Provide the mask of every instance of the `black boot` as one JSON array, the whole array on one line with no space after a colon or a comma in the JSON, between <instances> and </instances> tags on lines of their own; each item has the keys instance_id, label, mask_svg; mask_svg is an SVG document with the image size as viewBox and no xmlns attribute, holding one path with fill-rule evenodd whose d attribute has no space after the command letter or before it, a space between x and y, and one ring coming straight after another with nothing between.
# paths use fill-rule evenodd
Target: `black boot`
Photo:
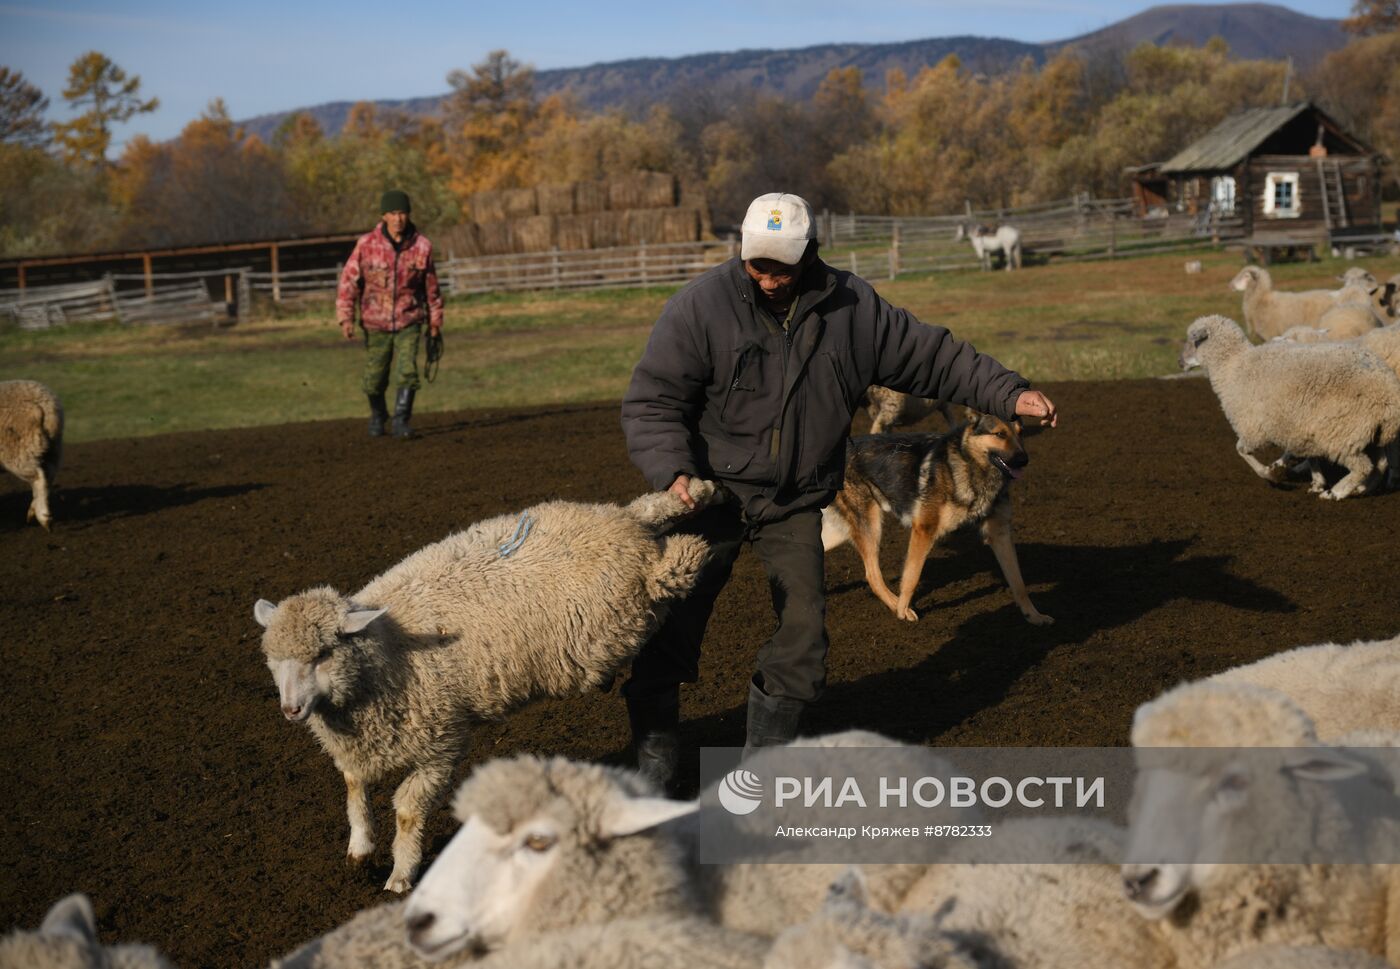
<instances>
[{"instance_id":1,"label":"black boot","mask_svg":"<svg viewBox=\"0 0 1400 969\"><path fill-rule=\"evenodd\" d=\"M389 418L384 393L367 394L371 413L368 426L368 432L370 437L378 437L384 435Z\"/></svg>"},{"instance_id":2,"label":"black boot","mask_svg":"<svg viewBox=\"0 0 1400 969\"><path fill-rule=\"evenodd\" d=\"M409 423L411 416L416 389L404 387L397 392L393 422L393 435L398 438L406 439L414 436Z\"/></svg>"},{"instance_id":3,"label":"black boot","mask_svg":"<svg viewBox=\"0 0 1400 969\"><path fill-rule=\"evenodd\" d=\"M754 679L750 684L747 713L747 733L744 755L746 759L757 747L774 746L788 743L796 737L799 721L807 703L796 699L767 695Z\"/></svg>"},{"instance_id":4,"label":"black boot","mask_svg":"<svg viewBox=\"0 0 1400 969\"><path fill-rule=\"evenodd\" d=\"M679 686L639 696L626 695L626 703L636 756L638 772L665 792L676 774L678 757Z\"/></svg>"}]
</instances>

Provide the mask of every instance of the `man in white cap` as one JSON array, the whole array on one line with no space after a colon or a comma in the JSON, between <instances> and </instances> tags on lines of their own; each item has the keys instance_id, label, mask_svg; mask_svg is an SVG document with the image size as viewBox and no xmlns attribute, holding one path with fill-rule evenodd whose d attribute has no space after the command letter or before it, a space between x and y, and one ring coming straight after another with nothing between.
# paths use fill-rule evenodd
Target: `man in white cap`
<instances>
[{"instance_id":1,"label":"man in white cap","mask_svg":"<svg viewBox=\"0 0 1400 969\"><path fill-rule=\"evenodd\" d=\"M678 604L636 658L623 690L641 771L664 785L676 770L679 683L696 681L704 627L743 543L751 544L768 572L778 626L759 652L748 696L746 749L792 740L803 710L825 687L827 645L820 511L842 487L849 424L868 385L880 385L923 397L951 400L1006 419L1021 415L1055 425L1055 405L1026 381L939 326L926 325L880 298L865 280L820 261L811 207L797 195L773 192L753 200L743 221L741 256L705 273L668 300L636 368L622 406L622 422L631 458L655 489L669 489L693 506L687 487L693 476L721 481L739 503L710 507L689 524L711 541L712 557L690 597Z\"/></svg>"}]
</instances>

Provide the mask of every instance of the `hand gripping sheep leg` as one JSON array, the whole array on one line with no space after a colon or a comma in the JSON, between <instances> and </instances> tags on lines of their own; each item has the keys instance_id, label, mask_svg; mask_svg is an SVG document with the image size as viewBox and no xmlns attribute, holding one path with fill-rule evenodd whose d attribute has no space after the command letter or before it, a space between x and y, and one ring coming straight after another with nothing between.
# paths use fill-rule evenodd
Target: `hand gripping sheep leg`
<instances>
[{"instance_id":1,"label":"hand gripping sheep leg","mask_svg":"<svg viewBox=\"0 0 1400 969\"><path fill-rule=\"evenodd\" d=\"M322 586L274 603L259 599L253 612L264 629L262 648L278 689L283 713L290 721L307 723L345 778L350 829L349 858L360 863L375 848L367 787L389 776L406 774L395 793L396 832L388 891L406 892L419 864L424 820L441 797L462 754L470 721L500 717L533 698L569 696L605 685L640 648L661 621L669 602L690 593L709 548L700 536L665 534L667 528L690 513L676 495L656 492L624 506L553 502L482 522L415 553L348 597ZM700 480L690 490L700 506L716 498L715 485Z\"/></svg>"}]
</instances>

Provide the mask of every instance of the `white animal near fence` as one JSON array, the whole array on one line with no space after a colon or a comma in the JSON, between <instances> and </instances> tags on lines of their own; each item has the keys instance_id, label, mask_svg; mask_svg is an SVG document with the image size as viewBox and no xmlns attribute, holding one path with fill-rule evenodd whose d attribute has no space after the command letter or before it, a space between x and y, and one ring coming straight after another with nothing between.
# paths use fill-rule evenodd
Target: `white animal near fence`
<instances>
[{"instance_id":1,"label":"white animal near fence","mask_svg":"<svg viewBox=\"0 0 1400 969\"><path fill-rule=\"evenodd\" d=\"M998 252L1003 254L1006 270L1019 269L1022 264L1022 244L1020 231L1013 226L1003 225L993 229L984 225L969 226L965 223L959 223L954 237L955 241L966 240L970 241L981 262L983 272L991 269L992 254Z\"/></svg>"}]
</instances>

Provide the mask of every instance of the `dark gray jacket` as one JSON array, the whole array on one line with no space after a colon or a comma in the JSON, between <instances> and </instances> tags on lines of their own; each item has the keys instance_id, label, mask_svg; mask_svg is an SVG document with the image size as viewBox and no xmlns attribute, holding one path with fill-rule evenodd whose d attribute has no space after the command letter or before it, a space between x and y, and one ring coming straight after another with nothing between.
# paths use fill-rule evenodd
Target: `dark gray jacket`
<instances>
[{"instance_id":1,"label":"dark gray jacket","mask_svg":"<svg viewBox=\"0 0 1400 969\"><path fill-rule=\"evenodd\" d=\"M940 327L926 325L880 298L865 280L816 261L804 272L788 332L755 300L762 299L738 258L698 276L667 302L634 373L622 406L622 423L630 455L653 488L666 489L679 474L719 479L740 497L750 521L773 521L802 508L826 505L842 485L849 424L867 387L874 383L919 396L949 400L1009 419L1027 381Z\"/></svg>"}]
</instances>

